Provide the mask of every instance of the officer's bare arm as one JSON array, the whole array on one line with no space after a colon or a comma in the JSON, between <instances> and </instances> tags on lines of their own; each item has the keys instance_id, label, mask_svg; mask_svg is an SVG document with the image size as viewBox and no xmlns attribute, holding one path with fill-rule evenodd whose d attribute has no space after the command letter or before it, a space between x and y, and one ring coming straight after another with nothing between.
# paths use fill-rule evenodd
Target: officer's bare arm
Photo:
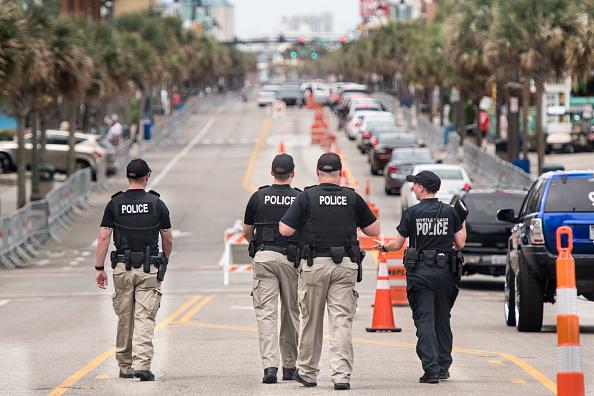
<instances>
[{"instance_id":1,"label":"officer's bare arm","mask_svg":"<svg viewBox=\"0 0 594 396\"><path fill-rule=\"evenodd\" d=\"M396 235L394 240L384 245L385 250L388 251L396 251L400 250L403 246L405 242L406 238L401 235L398 231L396 231Z\"/></svg>"},{"instance_id":2,"label":"officer's bare arm","mask_svg":"<svg viewBox=\"0 0 594 396\"><path fill-rule=\"evenodd\" d=\"M112 229L107 227L100 227L96 251L96 263L97 267L104 266L105 259L107 254L112 233Z\"/></svg>"},{"instance_id":3,"label":"officer's bare arm","mask_svg":"<svg viewBox=\"0 0 594 396\"><path fill-rule=\"evenodd\" d=\"M243 224L243 235L246 240L246 241L251 242L255 237L254 231L255 227L256 226L252 225Z\"/></svg>"},{"instance_id":4,"label":"officer's bare arm","mask_svg":"<svg viewBox=\"0 0 594 396\"><path fill-rule=\"evenodd\" d=\"M172 230L171 228L169 229L161 229L160 232L162 243L163 254L167 257L170 257L173 247L173 237Z\"/></svg>"},{"instance_id":5,"label":"officer's bare arm","mask_svg":"<svg viewBox=\"0 0 594 396\"><path fill-rule=\"evenodd\" d=\"M462 225L462 229L455 233L454 237L455 239L455 244L456 248L461 249L465 246L467 235L465 221Z\"/></svg>"},{"instance_id":6,"label":"officer's bare arm","mask_svg":"<svg viewBox=\"0 0 594 396\"><path fill-rule=\"evenodd\" d=\"M296 231L297 230L285 224L281 221L280 223L279 221L279 230L280 234L286 237L292 236Z\"/></svg>"},{"instance_id":7,"label":"officer's bare arm","mask_svg":"<svg viewBox=\"0 0 594 396\"><path fill-rule=\"evenodd\" d=\"M381 221L377 220L370 225L369 226L362 229L363 233L367 235L368 236L375 237L379 236L380 232L380 222Z\"/></svg>"}]
</instances>

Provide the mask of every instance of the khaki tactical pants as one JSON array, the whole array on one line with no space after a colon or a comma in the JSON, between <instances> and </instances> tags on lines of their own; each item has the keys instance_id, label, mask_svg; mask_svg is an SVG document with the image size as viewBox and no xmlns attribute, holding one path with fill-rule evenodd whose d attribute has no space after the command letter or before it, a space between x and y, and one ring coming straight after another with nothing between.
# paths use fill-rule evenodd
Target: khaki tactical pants
<instances>
[{"instance_id":1,"label":"khaki tactical pants","mask_svg":"<svg viewBox=\"0 0 594 396\"><path fill-rule=\"evenodd\" d=\"M113 296L113 307L118 319L116 345L116 359L121 372L129 374L133 370L149 370L154 353L152 340L154 333L156 315L159 308L162 294L159 288L161 283L156 277L157 269L152 265L150 274L145 273L142 268L133 268L128 272L123 263L118 263L113 273L115 292Z\"/></svg>"},{"instance_id":2,"label":"khaki tactical pants","mask_svg":"<svg viewBox=\"0 0 594 396\"><path fill-rule=\"evenodd\" d=\"M297 299L297 290L298 274L292 262L289 262L285 256L279 253L271 251L258 251L254 257L253 272L253 288L252 293L255 312L258 325L258 333L259 345L263 368L274 367L279 367L279 345L282 359L282 367L289 368L296 368L299 314ZM278 299L280 295L281 304L280 327L280 338L277 325L278 319Z\"/></svg>"},{"instance_id":3,"label":"khaki tactical pants","mask_svg":"<svg viewBox=\"0 0 594 396\"><path fill-rule=\"evenodd\" d=\"M332 382L337 383L349 383L353 369L352 324L356 311L358 295L355 290L357 275L357 265L351 262L349 258L344 258L342 263L337 265L328 257L319 257L314 259L313 266L309 267L303 259L301 264L298 295L301 312L301 320L298 367L300 376L309 382L316 382L322 346L323 332L324 309L327 304L329 318L330 354L330 367L332 371Z\"/></svg>"}]
</instances>

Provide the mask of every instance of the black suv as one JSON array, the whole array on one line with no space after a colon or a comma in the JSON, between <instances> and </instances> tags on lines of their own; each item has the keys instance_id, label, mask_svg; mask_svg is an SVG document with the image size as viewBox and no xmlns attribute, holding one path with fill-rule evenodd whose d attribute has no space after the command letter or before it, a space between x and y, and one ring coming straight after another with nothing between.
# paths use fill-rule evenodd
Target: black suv
<instances>
[{"instance_id":1,"label":"black suv","mask_svg":"<svg viewBox=\"0 0 594 396\"><path fill-rule=\"evenodd\" d=\"M462 200L470 212L466 220L467 239L463 250L464 256L464 265L463 270L465 275L480 274L486 275L501 276L505 274L505 268L507 260L507 246L512 226L508 223L503 223L497 220L497 213L500 208L513 208L518 211L527 193L528 192L519 190L470 190L469 192L454 197L451 203L455 204L457 200Z\"/></svg>"}]
</instances>

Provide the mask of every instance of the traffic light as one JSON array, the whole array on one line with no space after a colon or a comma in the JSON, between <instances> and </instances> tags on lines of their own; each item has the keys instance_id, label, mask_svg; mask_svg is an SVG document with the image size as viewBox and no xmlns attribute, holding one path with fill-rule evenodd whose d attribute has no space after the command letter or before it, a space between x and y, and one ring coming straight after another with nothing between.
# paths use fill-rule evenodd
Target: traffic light
<instances>
[{"instance_id":1,"label":"traffic light","mask_svg":"<svg viewBox=\"0 0 594 396\"><path fill-rule=\"evenodd\" d=\"M298 55L296 51L292 51L290 52L290 56L292 59L296 59Z\"/></svg>"},{"instance_id":2,"label":"traffic light","mask_svg":"<svg viewBox=\"0 0 594 396\"><path fill-rule=\"evenodd\" d=\"M298 39L298 43L300 44L304 44L305 42L305 37L299 37Z\"/></svg>"},{"instance_id":3,"label":"traffic light","mask_svg":"<svg viewBox=\"0 0 594 396\"><path fill-rule=\"evenodd\" d=\"M316 51L312 51L310 55L311 59L314 60L318 59L318 53Z\"/></svg>"},{"instance_id":4,"label":"traffic light","mask_svg":"<svg viewBox=\"0 0 594 396\"><path fill-rule=\"evenodd\" d=\"M339 39L340 44L345 44L346 42L346 37L344 36L340 36Z\"/></svg>"}]
</instances>

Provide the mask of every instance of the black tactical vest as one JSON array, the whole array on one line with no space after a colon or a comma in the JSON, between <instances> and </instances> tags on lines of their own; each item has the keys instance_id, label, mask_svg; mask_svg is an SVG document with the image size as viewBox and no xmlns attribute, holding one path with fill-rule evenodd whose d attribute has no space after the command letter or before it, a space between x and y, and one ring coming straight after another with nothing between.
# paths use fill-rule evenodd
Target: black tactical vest
<instances>
[{"instance_id":1,"label":"black tactical vest","mask_svg":"<svg viewBox=\"0 0 594 396\"><path fill-rule=\"evenodd\" d=\"M283 247L291 243L296 243L296 237L287 238L280 235L279 230L279 222L286 212L300 191L287 185L261 186L257 192L258 203L255 215L256 237L257 246L263 244Z\"/></svg>"},{"instance_id":2,"label":"black tactical vest","mask_svg":"<svg viewBox=\"0 0 594 396\"><path fill-rule=\"evenodd\" d=\"M319 251L332 247L343 246L347 247L356 243L357 215L356 217L357 194L353 189L331 184L325 184L306 188L305 192L308 199L308 209L299 244L313 244Z\"/></svg>"},{"instance_id":3,"label":"black tactical vest","mask_svg":"<svg viewBox=\"0 0 594 396\"><path fill-rule=\"evenodd\" d=\"M160 221L158 209L159 194L151 190L150 192L145 192L132 195L120 192L114 195L111 202L114 213L114 243L118 254L123 254L125 250L130 250L136 252L145 252L147 246L151 247L151 255L157 255L159 251L158 245L159 239Z\"/></svg>"}]
</instances>

